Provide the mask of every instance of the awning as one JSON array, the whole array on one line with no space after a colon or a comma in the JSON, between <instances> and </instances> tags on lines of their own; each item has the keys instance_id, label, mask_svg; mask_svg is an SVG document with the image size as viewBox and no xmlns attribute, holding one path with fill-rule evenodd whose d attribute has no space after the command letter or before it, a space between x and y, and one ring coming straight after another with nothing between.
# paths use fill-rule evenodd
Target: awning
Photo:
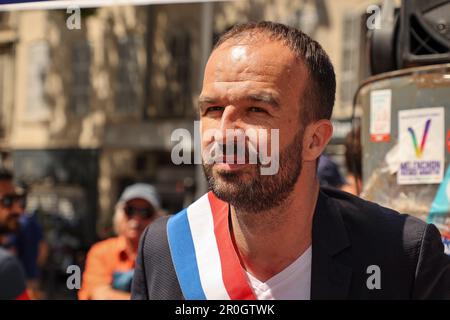
<instances>
[{"instance_id":1,"label":"awning","mask_svg":"<svg viewBox=\"0 0 450 320\"><path fill-rule=\"evenodd\" d=\"M0 7L0 11L32 10L64 9L77 7L82 8L92 8L110 6L135 5L151 5L174 4L202 3L213 2L220 2L235 1L233 0L65 0L43 1L15 0L2 0Z\"/></svg>"}]
</instances>

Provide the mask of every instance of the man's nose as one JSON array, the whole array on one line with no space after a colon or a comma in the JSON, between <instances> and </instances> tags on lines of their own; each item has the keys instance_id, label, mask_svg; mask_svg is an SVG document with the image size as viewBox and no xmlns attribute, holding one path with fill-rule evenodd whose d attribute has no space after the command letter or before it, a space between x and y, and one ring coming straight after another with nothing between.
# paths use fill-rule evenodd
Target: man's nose
<instances>
[{"instance_id":1,"label":"man's nose","mask_svg":"<svg viewBox=\"0 0 450 320\"><path fill-rule=\"evenodd\" d=\"M218 130L218 135L216 135L215 140L222 144L230 143L230 139L235 139L234 135L235 131L241 129L242 124L240 120L240 114L238 109L234 106L230 105L225 108L221 118L220 123Z\"/></svg>"},{"instance_id":2,"label":"man's nose","mask_svg":"<svg viewBox=\"0 0 450 320\"><path fill-rule=\"evenodd\" d=\"M138 224L140 225L144 223L146 219L139 214L137 214L133 215L130 219L130 221L134 221L133 222Z\"/></svg>"}]
</instances>

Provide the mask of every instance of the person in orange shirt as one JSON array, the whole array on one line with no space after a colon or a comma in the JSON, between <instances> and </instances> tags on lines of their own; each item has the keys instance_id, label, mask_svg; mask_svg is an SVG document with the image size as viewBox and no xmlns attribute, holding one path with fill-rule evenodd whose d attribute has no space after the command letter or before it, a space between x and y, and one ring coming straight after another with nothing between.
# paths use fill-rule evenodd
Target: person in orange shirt
<instances>
[{"instance_id":1,"label":"person in orange shirt","mask_svg":"<svg viewBox=\"0 0 450 320\"><path fill-rule=\"evenodd\" d=\"M114 224L115 230L118 236L99 242L92 246L87 255L84 273L82 279L82 286L78 293L79 300L125 300L130 298L131 285L140 236L144 230L154 219L160 215L160 204L158 195L154 187L148 184L138 183L127 187L122 194L117 204L114 219Z\"/></svg>"}]
</instances>

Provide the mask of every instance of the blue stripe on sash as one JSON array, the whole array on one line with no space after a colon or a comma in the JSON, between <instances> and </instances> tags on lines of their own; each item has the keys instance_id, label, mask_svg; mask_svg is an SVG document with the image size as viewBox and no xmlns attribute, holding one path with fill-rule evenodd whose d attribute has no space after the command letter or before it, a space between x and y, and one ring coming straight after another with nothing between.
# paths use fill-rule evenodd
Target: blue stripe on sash
<instances>
[{"instance_id":1,"label":"blue stripe on sash","mask_svg":"<svg viewBox=\"0 0 450 320\"><path fill-rule=\"evenodd\" d=\"M169 245L172 259L181 289L186 300L207 300L201 284L199 272L196 258L194 245L189 224L186 208L180 212L169 219L167 225L167 232Z\"/></svg>"}]
</instances>

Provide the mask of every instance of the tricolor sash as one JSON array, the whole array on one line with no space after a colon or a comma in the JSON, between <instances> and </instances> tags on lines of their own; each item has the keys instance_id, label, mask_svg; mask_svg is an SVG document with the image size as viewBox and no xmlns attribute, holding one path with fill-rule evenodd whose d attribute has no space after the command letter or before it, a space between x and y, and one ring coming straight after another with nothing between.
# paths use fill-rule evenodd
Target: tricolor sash
<instances>
[{"instance_id":1,"label":"tricolor sash","mask_svg":"<svg viewBox=\"0 0 450 320\"><path fill-rule=\"evenodd\" d=\"M229 231L228 218L228 204L215 197L213 193L209 192L180 212L169 219L167 225L167 234L172 259L180 286L186 300L203 300L207 299L216 300L232 300L257 299L249 285L245 274L234 248Z\"/></svg>"}]
</instances>

